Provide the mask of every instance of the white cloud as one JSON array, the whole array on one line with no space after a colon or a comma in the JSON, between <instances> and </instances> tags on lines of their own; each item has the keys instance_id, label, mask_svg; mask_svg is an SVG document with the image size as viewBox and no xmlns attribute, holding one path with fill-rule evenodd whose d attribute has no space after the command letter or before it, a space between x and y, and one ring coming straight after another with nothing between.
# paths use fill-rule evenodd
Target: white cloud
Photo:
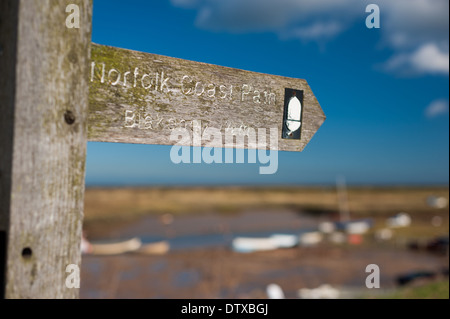
<instances>
[{"instance_id":1,"label":"white cloud","mask_svg":"<svg viewBox=\"0 0 450 319\"><path fill-rule=\"evenodd\" d=\"M382 23L383 41L386 44L397 52L384 64L384 69L404 75L438 74L448 76L449 72L449 4L448 0L378 0L380 5Z\"/></svg>"},{"instance_id":2,"label":"white cloud","mask_svg":"<svg viewBox=\"0 0 450 319\"><path fill-rule=\"evenodd\" d=\"M427 107L425 110L425 114L427 118L434 118L439 116L448 114L449 110L449 102L443 99L439 99L441 100L436 100L431 103Z\"/></svg>"},{"instance_id":3,"label":"white cloud","mask_svg":"<svg viewBox=\"0 0 450 319\"><path fill-rule=\"evenodd\" d=\"M449 75L449 54L448 50L442 50L436 45L431 42L420 47L415 51L411 53L401 53L394 56L384 64L385 69L391 71L397 71L403 74L409 75L414 74L422 74L427 73Z\"/></svg>"},{"instance_id":4,"label":"white cloud","mask_svg":"<svg viewBox=\"0 0 450 319\"><path fill-rule=\"evenodd\" d=\"M313 40L326 39L331 38L342 32L344 28L340 23L336 22L324 23L319 22L305 27L300 27L292 30L289 34L286 34L286 37L300 38L306 40Z\"/></svg>"},{"instance_id":5,"label":"white cloud","mask_svg":"<svg viewBox=\"0 0 450 319\"><path fill-rule=\"evenodd\" d=\"M382 23L382 29L385 40L387 44L396 49L412 49L427 42L432 42L439 43L443 41L448 42L449 14L448 16L449 4L448 0L376 0L380 7Z\"/></svg>"},{"instance_id":6,"label":"white cloud","mask_svg":"<svg viewBox=\"0 0 450 319\"><path fill-rule=\"evenodd\" d=\"M320 17L331 22L348 21L348 17L357 15L357 11L364 12L365 5L359 4L353 0L170 0L174 6L185 7L195 7L198 12L196 20L196 25L201 28L205 29L218 31L239 32L271 31L277 33L285 31L289 31L297 27L311 27Z\"/></svg>"},{"instance_id":7,"label":"white cloud","mask_svg":"<svg viewBox=\"0 0 450 319\"><path fill-rule=\"evenodd\" d=\"M448 62L446 67L442 60L449 55L449 0L307 0L171 0L172 4L179 7L197 9L196 25L200 28L209 30L231 32L274 32L282 38L297 38L301 40L316 41L331 40L355 24L363 24L367 15L365 9L368 4L375 3L380 6L382 41L384 45L394 50L394 55L385 65L387 69L397 72L399 69L393 66L401 66L400 70L408 65L417 74L431 73L448 75Z\"/></svg>"},{"instance_id":8,"label":"white cloud","mask_svg":"<svg viewBox=\"0 0 450 319\"><path fill-rule=\"evenodd\" d=\"M418 71L428 72L435 73L449 73L449 52L442 52L436 45L432 44L428 44L419 48L411 57L412 65L416 67Z\"/></svg>"}]
</instances>

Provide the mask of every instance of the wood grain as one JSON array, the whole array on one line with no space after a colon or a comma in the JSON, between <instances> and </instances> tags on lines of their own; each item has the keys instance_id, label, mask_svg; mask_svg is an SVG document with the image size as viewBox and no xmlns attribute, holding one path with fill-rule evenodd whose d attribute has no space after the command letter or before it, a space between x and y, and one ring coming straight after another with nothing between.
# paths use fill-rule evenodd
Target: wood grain
<instances>
[{"instance_id":1,"label":"wood grain","mask_svg":"<svg viewBox=\"0 0 450 319\"><path fill-rule=\"evenodd\" d=\"M258 134L258 128L266 128L267 150L270 146L269 128L277 128L277 149L289 151L302 151L325 120L325 116L316 98L305 80L258 73L129 50L93 44L90 77L88 140L93 141L174 145L177 141L181 145L190 145L194 138L193 120L201 124L201 133L207 127L219 129L222 137L222 142L206 137L200 142L204 146L212 141L216 142L216 146L225 145L225 128L233 129L236 134L247 134L250 127ZM304 91L303 121L300 140L288 140L280 138L283 121L284 98L285 87ZM169 139L174 128L187 128L191 135L191 139L184 142ZM249 146L245 139L245 149Z\"/></svg>"},{"instance_id":2,"label":"wood grain","mask_svg":"<svg viewBox=\"0 0 450 319\"><path fill-rule=\"evenodd\" d=\"M6 285L5 294L6 298L77 298L79 290L66 288L66 265L71 264L80 265L80 244L82 227L86 146L86 123L88 100L88 78L90 55L92 0L35 0L31 1L3 0L0 5L1 35L0 42L3 52L0 64L0 95L1 99L0 142L1 210L0 227L7 235ZM79 30L66 28L66 6L71 3L79 5L81 21Z\"/></svg>"}]
</instances>

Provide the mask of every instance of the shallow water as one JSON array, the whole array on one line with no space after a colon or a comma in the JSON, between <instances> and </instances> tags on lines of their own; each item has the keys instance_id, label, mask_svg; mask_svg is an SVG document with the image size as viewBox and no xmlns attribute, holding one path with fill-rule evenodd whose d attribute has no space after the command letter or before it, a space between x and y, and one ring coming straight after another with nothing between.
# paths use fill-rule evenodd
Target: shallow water
<instances>
[{"instance_id":1,"label":"shallow water","mask_svg":"<svg viewBox=\"0 0 450 319\"><path fill-rule=\"evenodd\" d=\"M163 225L158 217L152 216L145 217L135 223L126 226L121 229L114 230L108 237L113 238L126 238L139 237L144 244L165 240L169 242L171 250L193 249L200 248L229 247L234 237L265 237L275 234L285 234L298 235L305 232L317 229L319 219L310 216L287 210L280 211L250 211L239 214L228 215L214 214L209 214L175 217L172 225ZM108 238L96 239L100 241Z\"/></svg>"}]
</instances>

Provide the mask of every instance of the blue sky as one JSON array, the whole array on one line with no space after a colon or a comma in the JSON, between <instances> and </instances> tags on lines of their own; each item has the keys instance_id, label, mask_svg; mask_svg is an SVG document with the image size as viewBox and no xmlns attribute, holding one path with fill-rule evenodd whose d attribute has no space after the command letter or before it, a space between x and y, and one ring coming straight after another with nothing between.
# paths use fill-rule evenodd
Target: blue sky
<instances>
[{"instance_id":1,"label":"blue sky","mask_svg":"<svg viewBox=\"0 0 450 319\"><path fill-rule=\"evenodd\" d=\"M306 79L328 118L303 152L279 152L278 172L272 175L259 175L260 164L173 164L170 159L170 146L88 143L86 183L90 185L287 185L334 184L337 176L343 175L349 184L395 184L449 184L449 21L447 0L374 0L370 1L350 0L176 0L144 1L94 0L93 42L113 46L259 72ZM366 16L365 8L371 2L380 7L381 29L368 29L365 24Z\"/></svg>"}]
</instances>

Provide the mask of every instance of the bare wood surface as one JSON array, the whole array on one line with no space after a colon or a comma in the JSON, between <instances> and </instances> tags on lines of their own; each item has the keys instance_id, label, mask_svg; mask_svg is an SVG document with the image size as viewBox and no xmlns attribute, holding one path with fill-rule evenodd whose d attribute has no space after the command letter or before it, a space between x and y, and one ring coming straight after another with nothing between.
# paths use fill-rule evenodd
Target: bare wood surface
<instances>
[{"instance_id":1,"label":"bare wood surface","mask_svg":"<svg viewBox=\"0 0 450 319\"><path fill-rule=\"evenodd\" d=\"M65 282L68 275L65 270L68 264L80 264L80 247L83 212L86 136L86 118L88 102L88 81L90 54L92 0L35 0L31 1L1 0L0 5L0 18L1 22L0 45L3 50L0 61L0 96L2 109L0 123L0 198L1 202L0 227L7 235L6 287L4 295L8 298L77 298L79 290L67 288ZM80 28L67 29L65 23L68 14L65 10L66 6L71 3L78 5L80 10Z\"/></svg>"},{"instance_id":2,"label":"bare wood surface","mask_svg":"<svg viewBox=\"0 0 450 319\"><path fill-rule=\"evenodd\" d=\"M278 128L278 150L301 151L311 139L326 118L316 98L305 80L258 73L128 50L93 44L89 80L90 85L89 104L88 139L93 141L171 145L177 143L183 145L192 145L197 129L201 136L207 127L219 129L223 140L218 141L205 135L201 142L203 146L212 142L218 142L215 146L225 145L225 129L232 129L235 134L244 136L253 128L258 135L258 128L266 128L266 144L270 144L269 128ZM300 140L287 140L281 138L285 93L285 87L304 91L303 117ZM188 129L191 134L191 139L184 142L170 139L171 132L179 127ZM198 125L193 125L193 121L197 121ZM245 141L246 149L249 144Z\"/></svg>"}]
</instances>

